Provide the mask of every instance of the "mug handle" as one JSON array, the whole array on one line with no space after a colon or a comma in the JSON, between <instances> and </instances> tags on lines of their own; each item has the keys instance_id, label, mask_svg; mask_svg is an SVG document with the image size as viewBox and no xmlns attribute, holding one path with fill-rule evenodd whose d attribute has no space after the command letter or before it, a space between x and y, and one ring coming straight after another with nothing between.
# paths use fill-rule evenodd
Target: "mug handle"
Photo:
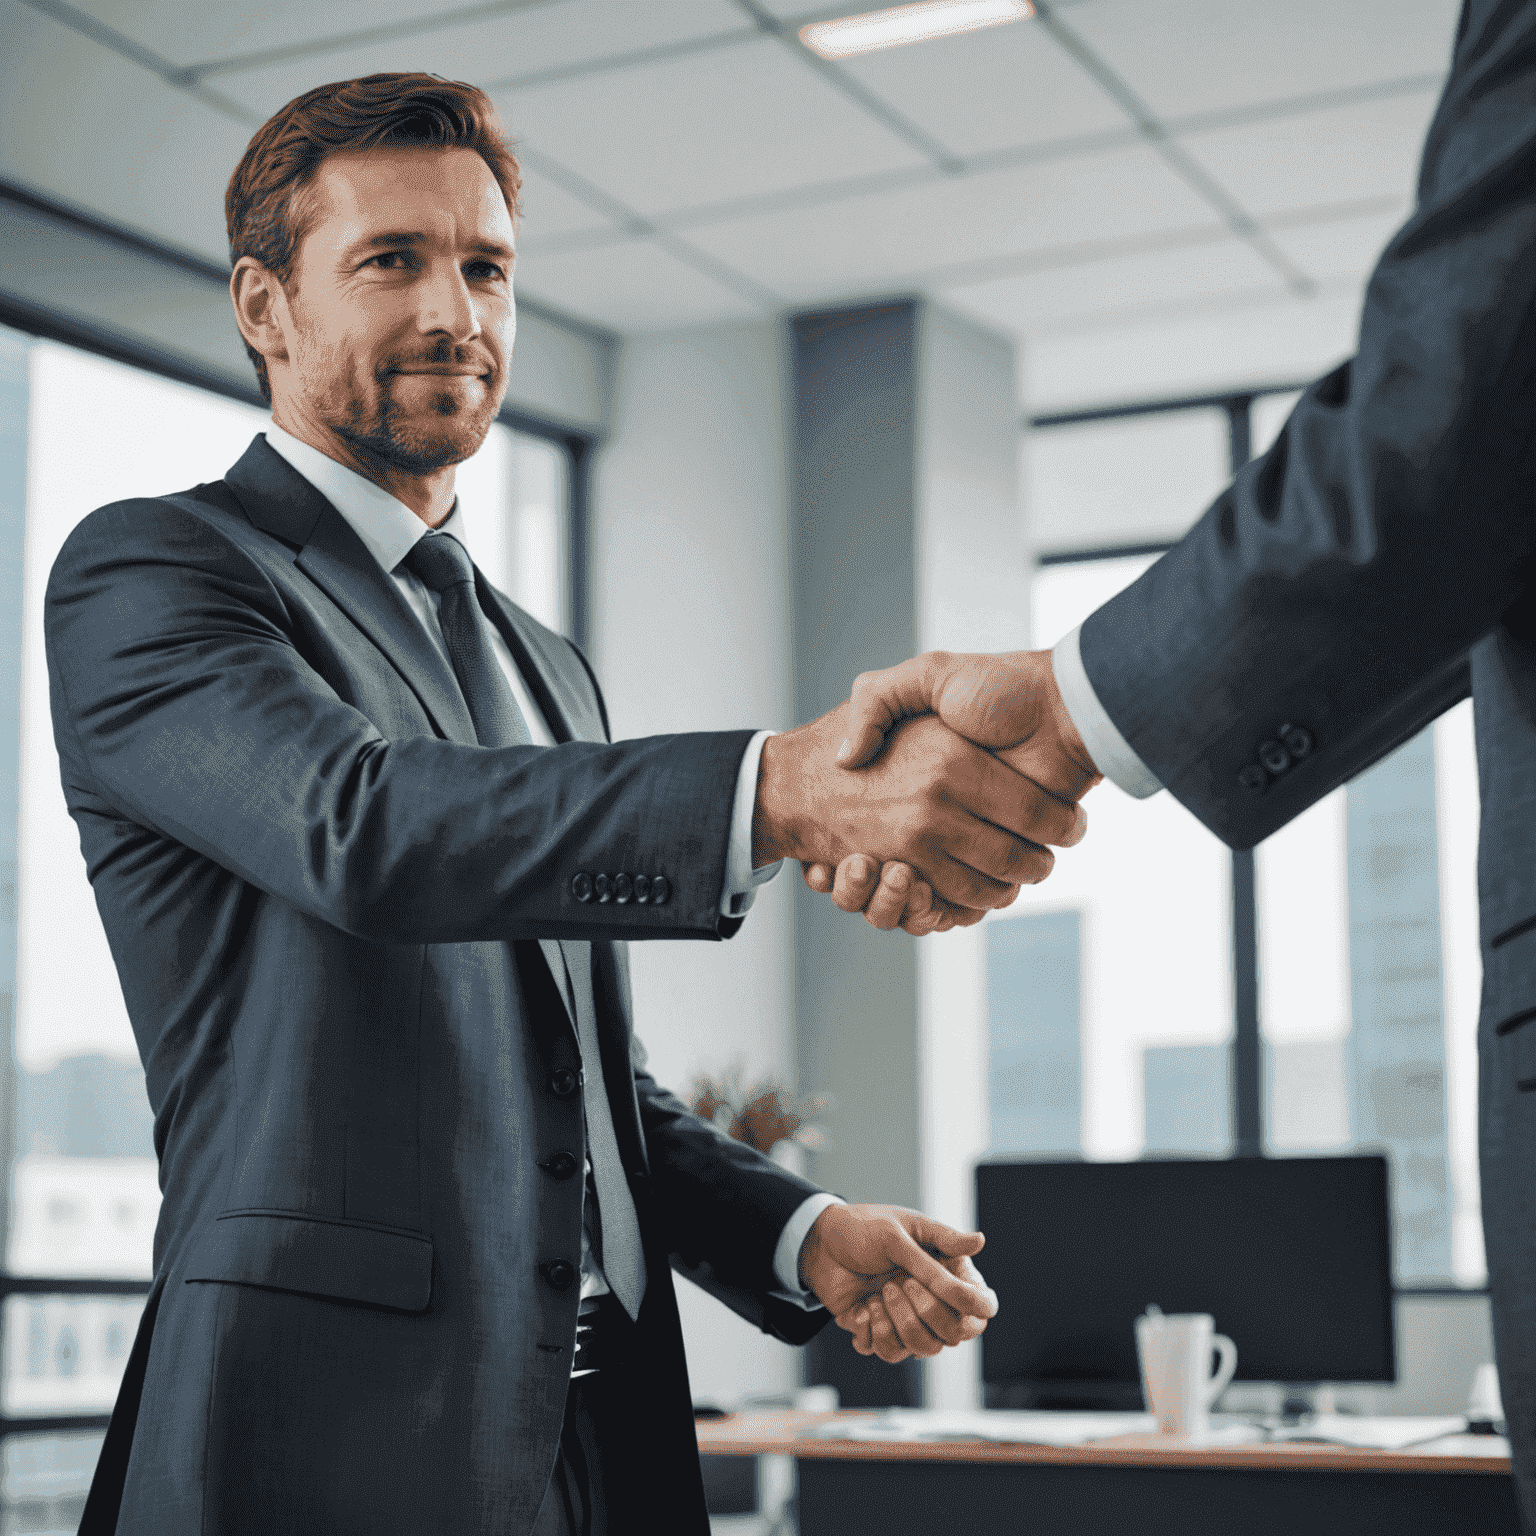
<instances>
[{"instance_id":1,"label":"mug handle","mask_svg":"<svg viewBox=\"0 0 1536 1536\"><path fill-rule=\"evenodd\" d=\"M1212 1347L1221 1357L1221 1363L1205 1388L1205 1406L1209 1408L1230 1383L1234 1376L1237 1363L1237 1352L1235 1344L1229 1337L1217 1334L1212 1337Z\"/></svg>"}]
</instances>

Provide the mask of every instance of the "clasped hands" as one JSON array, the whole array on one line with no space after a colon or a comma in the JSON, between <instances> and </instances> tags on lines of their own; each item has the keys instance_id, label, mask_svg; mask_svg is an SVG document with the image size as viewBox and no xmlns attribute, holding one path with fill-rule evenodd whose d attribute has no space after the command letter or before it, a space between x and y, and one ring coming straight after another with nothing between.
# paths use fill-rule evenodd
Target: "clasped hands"
<instances>
[{"instance_id":1,"label":"clasped hands","mask_svg":"<svg viewBox=\"0 0 1536 1536\"><path fill-rule=\"evenodd\" d=\"M963 1233L911 1209L889 1205L844 1203L822 1211L801 1245L799 1260L800 1279L832 1313L837 1324L851 1334L855 1350L893 1364L912 1356L931 1357L946 1347L978 1337L998 1308L997 1299L971 1261L985 1243L981 1233Z\"/></svg>"},{"instance_id":2,"label":"clasped hands","mask_svg":"<svg viewBox=\"0 0 1536 1536\"><path fill-rule=\"evenodd\" d=\"M979 922L987 911L1008 906L1023 886L1044 880L1054 865L1053 847L1071 847L1086 834L1086 814L1077 802L1101 778L1061 700L1047 650L990 655L930 654L857 678L848 701L819 720L764 742L753 831L755 866L786 856L800 859L807 884L847 911L862 911L873 925L921 935Z\"/></svg>"}]
</instances>

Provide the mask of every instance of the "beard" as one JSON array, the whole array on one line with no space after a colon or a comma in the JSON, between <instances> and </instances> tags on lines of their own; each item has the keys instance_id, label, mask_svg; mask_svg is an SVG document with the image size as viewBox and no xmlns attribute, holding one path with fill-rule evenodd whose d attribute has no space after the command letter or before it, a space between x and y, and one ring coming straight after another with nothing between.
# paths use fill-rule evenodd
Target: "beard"
<instances>
[{"instance_id":1,"label":"beard","mask_svg":"<svg viewBox=\"0 0 1536 1536\"><path fill-rule=\"evenodd\" d=\"M445 340L414 353L393 355L382 361L371 375L358 375L339 368L329 371L326 386L309 394L311 402L326 426L367 458L400 471L419 475L463 462L480 449L498 413L502 392L494 365L480 349L460 347ZM466 380L402 375L401 368L474 366L487 376L485 385ZM408 389L415 400L408 404L400 397Z\"/></svg>"}]
</instances>

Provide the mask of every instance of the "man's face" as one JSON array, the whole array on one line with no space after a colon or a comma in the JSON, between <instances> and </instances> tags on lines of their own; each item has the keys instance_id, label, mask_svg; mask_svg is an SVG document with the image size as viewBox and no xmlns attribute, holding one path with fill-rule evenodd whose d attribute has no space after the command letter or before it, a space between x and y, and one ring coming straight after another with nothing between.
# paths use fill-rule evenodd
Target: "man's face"
<instances>
[{"instance_id":1,"label":"man's face","mask_svg":"<svg viewBox=\"0 0 1536 1536\"><path fill-rule=\"evenodd\" d=\"M399 146L327 157L310 187L311 215L287 289L292 320L288 368L273 371L274 409L316 422L376 461L417 474L463 461L482 445L503 398L515 327L512 281L515 232L502 192L484 161L470 149Z\"/></svg>"}]
</instances>

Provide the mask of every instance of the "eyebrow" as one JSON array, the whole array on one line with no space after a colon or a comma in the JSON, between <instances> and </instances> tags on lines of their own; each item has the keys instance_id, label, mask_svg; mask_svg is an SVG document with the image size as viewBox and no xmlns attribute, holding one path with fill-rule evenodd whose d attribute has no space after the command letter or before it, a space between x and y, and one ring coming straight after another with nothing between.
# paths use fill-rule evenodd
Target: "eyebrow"
<instances>
[{"instance_id":1,"label":"eyebrow","mask_svg":"<svg viewBox=\"0 0 1536 1536\"><path fill-rule=\"evenodd\" d=\"M356 252L373 248L407 246L419 247L426 242L426 236L420 231L393 231L370 235L355 243L351 251ZM469 242L469 248L476 253L495 257L504 261L514 260L516 253L515 248L491 239L480 238Z\"/></svg>"}]
</instances>

